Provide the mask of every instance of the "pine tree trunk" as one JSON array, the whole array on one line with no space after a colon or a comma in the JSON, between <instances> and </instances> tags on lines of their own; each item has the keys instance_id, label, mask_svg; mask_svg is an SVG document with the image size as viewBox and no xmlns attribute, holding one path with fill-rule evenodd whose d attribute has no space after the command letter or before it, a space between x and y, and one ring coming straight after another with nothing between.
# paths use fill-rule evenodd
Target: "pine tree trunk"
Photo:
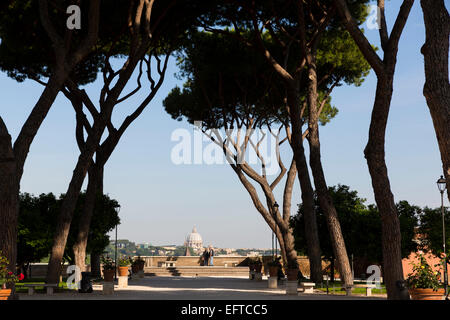
<instances>
[{"instance_id":1,"label":"pine tree trunk","mask_svg":"<svg viewBox=\"0 0 450 320\"><path fill-rule=\"evenodd\" d=\"M8 270L15 271L17 255L17 228L19 208L19 185L17 179L16 163L12 148L11 138L1 117L0 118L0 247L1 255L6 256L9 262Z\"/></svg>"},{"instance_id":2,"label":"pine tree trunk","mask_svg":"<svg viewBox=\"0 0 450 320\"><path fill-rule=\"evenodd\" d=\"M297 251L295 250L294 243L294 238L292 234L292 230L291 232L283 232L282 234L284 242L285 250L286 254L286 258L288 266L296 266L298 269Z\"/></svg>"},{"instance_id":3,"label":"pine tree trunk","mask_svg":"<svg viewBox=\"0 0 450 320\"><path fill-rule=\"evenodd\" d=\"M148 50L151 39L147 39L134 49L130 54L122 69L114 86L108 90L109 92L105 100L101 102L101 112L92 126L88 136L83 150L80 154L67 191L61 206L60 212L57 218L56 228L53 241L53 245L48 266L48 270L46 280L47 283L54 283L58 280L64 251L66 244L75 208L82 185L95 153L99 147L100 142L108 121L110 121L113 110L122 92L133 73L138 63L145 55Z\"/></svg>"},{"instance_id":4,"label":"pine tree trunk","mask_svg":"<svg viewBox=\"0 0 450 320\"><path fill-rule=\"evenodd\" d=\"M90 266L91 268L91 273L92 277L97 278L101 277L101 267L100 254L96 253L92 253L90 254L91 258Z\"/></svg>"},{"instance_id":5,"label":"pine tree trunk","mask_svg":"<svg viewBox=\"0 0 450 320\"><path fill-rule=\"evenodd\" d=\"M307 186L307 192L302 192L303 200L306 200L308 209L304 214L305 227L304 232L307 244L307 253L310 264L310 280L316 283L321 283L323 279L321 263L321 253L318 235L317 221L316 220L314 202L313 196L314 196L307 167L305 169L303 174L299 176L297 173L297 166L295 160L293 161L287 175L285 190L283 200L283 212L291 212L291 205L292 191L296 177L301 177L305 186ZM302 165L306 166L306 162ZM290 238L293 233L291 232Z\"/></svg>"},{"instance_id":6,"label":"pine tree trunk","mask_svg":"<svg viewBox=\"0 0 450 320\"><path fill-rule=\"evenodd\" d=\"M424 57L425 71L426 81L424 86L423 93L426 99L434 125L442 160L443 170L447 183L447 194L450 201L450 91L448 61L449 51L450 18L443 0L421 0L421 4L423 12L426 31L426 41L421 50Z\"/></svg>"},{"instance_id":7,"label":"pine tree trunk","mask_svg":"<svg viewBox=\"0 0 450 320\"><path fill-rule=\"evenodd\" d=\"M304 217L305 227L304 231L307 245L307 252L310 264L310 272L311 282L320 283L323 281L320 242L318 232L317 220L314 203L314 194L307 166L306 159L303 154L304 161L301 165L302 169L302 173L298 174L299 182L301 179L302 202L304 213Z\"/></svg>"},{"instance_id":8,"label":"pine tree trunk","mask_svg":"<svg viewBox=\"0 0 450 320\"><path fill-rule=\"evenodd\" d=\"M23 174L24 165L28 155L30 147L39 129L47 115L57 96L70 71L66 70L63 66L57 66L50 77L46 86L23 126L14 144L14 152L17 163L17 175L19 184Z\"/></svg>"},{"instance_id":9,"label":"pine tree trunk","mask_svg":"<svg viewBox=\"0 0 450 320\"><path fill-rule=\"evenodd\" d=\"M275 232L276 238L275 236L275 241L278 241L279 244L280 254L284 265L286 265L289 263L288 258L288 254L282 234L278 229L276 233ZM275 253L276 255L276 252Z\"/></svg>"},{"instance_id":10,"label":"pine tree trunk","mask_svg":"<svg viewBox=\"0 0 450 320\"><path fill-rule=\"evenodd\" d=\"M376 202L380 213L382 225L382 239L383 261L385 273L385 279L388 299L409 299L409 295L404 286L403 270L401 260L401 237L398 216L390 186L385 159L385 152L384 147L387 122L393 90L393 80L396 64L399 40L415 0L403 0L392 31L389 37L386 23L381 22L380 29L380 42L384 53L383 60L381 60L356 24L350 13L345 0L334 0L335 5L349 32L377 75L378 80L376 93L369 131L369 140L364 151L372 181Z\"/></svg>"},{"instance_id":11,"label":"pine tree trunk","mask_svg":"<svg viewBox=\"0 0 450 320\"><path fill-rule=\"evenodd\" d=\"M99 168L95 163L89 168L89 180L82 215L80 219L77 238L75 244L73 245L73 249L75 257L75 264L83 271L85 271L86 250L91 222L94 212L97 195L103 193L101 180L103 180L103 168Z\"/></svg>"},{"instance_id":12,"label":"pine tree trunk","mask_svg":"<svg viewBox=\"0 0 450 320\"><path fill-rule=\"evenodd\" d=\"M288 101L290 117L292 128L292 142L291 146L293 151L297 169L297 173L301 188L302 205L304 209L305 229L305 236L307 244L308 256L310 263L310 271L311 279L316 282L321 282L322 276L321 254L316 215L314 205L314 193L311 182L308 169L303 145L302 132L302 126L299 101L296 88L290 88L288 95Z\"/></svg>"},{"instance_id":13,"label":"pine tree trunk","mask_svg":"<svg viewBox=\"0 0 450 320\"><path fill-rule=\"evenodd\" d=\"M80 191L88 169L91 164L93 156L97 148L102 134L105 128L104 121L100 121L95 123L88 138L84 148L79 157L69 185L68 190L63 200L59 214L57 218L57 222L54 236L52 249L48 266L48 271L46 281L48 283L56 283L59 278L60 267L62 260L74 212Z\"/></svg>"},{"instance_id":14,"label":"pine tree trunk","mask_svg":"<svg viewBox=\"0 0 450 320\"><path fill-rule=\"evenodd\" d=\"M59 214L57 218L57 222L54 236L52 249L48 266L48 269L46 281L48 283L56 283L59 278L60 268L73 216L80 191L92 158L100 139L101 134L97 133L91 144L86 144L85 150L81 153L74 171L66 194L63 200Z\"/></svg>"},{"instance_id":15,"label":"pine tree trunk","mask_svg":"<svg viewBox=\"0 0 450 320\"><path fill-rule=\"evenodd\" d=\"M19 209L19 202L20 182L23 172L24 166L31 144L56 97L63 82L68 74L62 69L58 67L50 78L48 83L24 124L13 147L8 130L0 116L0 249L10 262L11 271L15 269L17 254L17 228Z\"/></svg>"},{"instance_id":16,"label":"pine tree trunk","mask_svg":"<svg viewBox=\"0 0 450 320\"><path fill-rule=\"evenodd\" d=\"M341 279L345 286L353 286L353 278L344 239L342 233L336 210L331 197L329 193L324 174L321 159L320 145L318 124L319 120L319 112L317 102L318 97L317 88L317 76L315 66L314 58L310 57L308 72L308 86L309 128L308 140L310 148L310 163L320 207L324 212L326 217L328 229L330 234L331 242L334 254L337 258L338 267L340 271Z\"/></svg>"},{"instance_id":17,"label":"pine tree trunk","mask_svg":"<svg viewBox=\"0 0 450 320\"><path fill-rule=\"evenodd\" d=\"M378 80L375 100L369 133L369 141L364 151L372 181L375 198L380 214L382 222L382 243L384 274L388 299L409 299L408 290L401 288L404 281L401 252L401 235L398 214L391 189L385 159L385 150L384 148L386 127L393 89L393 73Z\"/></svg>"},{"instance_id":18,"label":"pine tree trunk","mask_svg":"<svg viewBox=\"0 0 450 320\"><path fill-rule=\"evenodd\" d=\"M308 140L310 141L310 162L313 174L319 201L319 205L324 212L326 217L328 229L330 235L333 251L337 258L337 262L341 277L341 281L347 286L353 285L353 278L347 252L338 217L337 212L328 191L323 172L322 166L320 160L320 154L318 136L310 131L310 136Z\"/></svg>"}]
</instances>

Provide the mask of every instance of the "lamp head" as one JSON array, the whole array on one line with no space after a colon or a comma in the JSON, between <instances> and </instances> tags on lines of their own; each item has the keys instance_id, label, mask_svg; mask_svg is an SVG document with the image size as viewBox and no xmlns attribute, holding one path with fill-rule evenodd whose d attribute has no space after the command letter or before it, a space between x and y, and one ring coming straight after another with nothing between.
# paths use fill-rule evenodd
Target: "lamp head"
<instances>
[{"instance_id":1,"label":"lamp head","mask_svg":"<svg viewBox=\"0 0 450 320\"><path fill-rule=\"evenodd\" d=\"M437 183L438 188L440 192L444 192L446 188L446 180L441 174L441 177L437 180L436 184Z\"/></svg>"}]
</instances>

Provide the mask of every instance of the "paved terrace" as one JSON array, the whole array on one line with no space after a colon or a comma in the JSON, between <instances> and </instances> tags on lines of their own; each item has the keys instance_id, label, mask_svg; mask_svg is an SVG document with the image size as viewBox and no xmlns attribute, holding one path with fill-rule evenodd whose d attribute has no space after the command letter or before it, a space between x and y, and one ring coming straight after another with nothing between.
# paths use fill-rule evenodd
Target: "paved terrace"
<instances>
[{"instance_id":1,"label":"paved terrace","mask_svg":"<svg viewBox=\"0 0 450 320\"><path fill-rule=\"evenodd\" d=\"M115 286L115 291L113 295L103 295L101 285L94 285L94 293L56 293L52 295L48 295L43 293L36 293L31 296L25 294L19 294L21 300L136 300L315 300L319 299L328 300L349 300L386 299L386 296L375 296L369 297L353 295L349 296L328 295L317 291L313 294L304 294L299 292L298 296L289 296L285 294L285 286L281 285L276 289L269 289L266 277L261 281L253 281L248 279L248 277L199 277L169 276L167 277L147 277L128 281L128 288L124 288L120 289Z\"/></svg>"}]
</instances>

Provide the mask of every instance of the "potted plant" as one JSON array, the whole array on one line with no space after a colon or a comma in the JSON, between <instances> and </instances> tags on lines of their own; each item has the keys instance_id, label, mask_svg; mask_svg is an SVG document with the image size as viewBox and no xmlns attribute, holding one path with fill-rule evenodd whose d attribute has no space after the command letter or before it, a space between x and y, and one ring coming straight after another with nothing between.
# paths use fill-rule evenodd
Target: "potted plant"
<instances>
[{"instance_id":1,"label":"potted plant","mask_svg":"<svg viewBox=\"0 0 450 320\"><path fill-rule=\"evenodd\" d=\"M137 274L139 270L139 265L136 259L135 262L134 260L131 266L132 272L133 274Z\"/></svg>"},{"instance_id":2,"label":"potted plant","mask_svg":"<svg viewBox=\"0 0 450 320\"><path fill-rule=\"evenodd\" d=\"M297 281L298 279L298 271L299 273L298 265L288 264L287 272L286 273L288 282L289 281Z\"/></svg>"},{"instance_id":3,"label":"potted plant","mask_svg":"<svg viewBox=\"0 0 450 320\"><path fill-rule=\"evenodd\" d=\"M103 266L103 270L104 280L108 282L112 282L114 277L115 270L115 266L113 261L110 257L106 256L107 257L102 256L101 258L101 262Z\"/></svg>"},{"instance_id":4,"label":"potted plant","mask_svg":"<svg viewBox=\"0 0 450 320\"><path fill-rule=\"evenodd\" d=\"M408 287L409 292L413 300L442 300L445 293L443 288L439 288L440 283L439 282L440 275L438 271L434 271L428 263L423 255L419 255L419 263L416 264L412 263L413 267L413 272L409 274L406 282Z\"/></svg>"},{"instance_id":5,"label":"potted plant","mask_svg":"<svg viewBox=\"0 0 450 320\"><path fill-rule=\"evenodd\" d=\"M254 269L256 273L261 273L262 267L262 262L260 258L261 257L256 257L254 261Z\"/></svg>"},{"instance_id":6,"label":"potted plant","mask_svg":"<svg viewBox=\"0 0 450 320\"><path fill-rule=\"evenodd\" d=\"M139 271L143 271L144 269L145 264L145 260L140 257L142 256L138 256L138 259L136 260L138 265L138 269Z\"/></svg>"},{"instance_id":7,"label":"potted plant","mask_svg":"<svg viewBox=\"0 0 450 320\"><path fill-rule=\"evenodd\" d=\"M249 268L249 279L252 280L254 279L255 269L255 267L254 262L252 258L246 258L247 264Z\"/></svg>"},{"instance_id":8,"label":"potted plant","mask_svg":"<svg viewBox=\"0 0 450 320\"><path fill-rule=\"evenodd\" d=\"M278 275L278 271L281 267L280 258L282 257L277 257L268 263L269 271L270 278L271 277L277 277Z\"/></svg>"},{"instance_id":9,"label":"potted plant","mask_svg":"<svg viewBox=\"0 0 450 320\"><path fill-rule=\"evenodd\" d=\"M119 276L128 276L128 268L132 263L132 259L129 257L122 257L124 258L120 258L118 262L119 268Z\"/></svg>"},{"instance_id":10,"label":"potted plant","mask_svg":"<svg viewBox=\"0 0 450 320\"><path fill-rule=\"evenodd\" d=\"M6 257L2 255L1 250L0 252L0 300L7 300L11 297L12 289L7 289L7 284L15 283L24 279L24 275L22 273L18 276L8 269L9 262L7 258Z\"/></svg>"},{"instance_id":11,"label":"potted plant","mask_svg":"<svg viewBox=\"0 0 450 320\"><path fill-rule=\"evenodd\" d=\"M132 273L137 273L144 270L145 262L139 255L138 258L135 260L133 262L131 266L132 268Z\"/></svg>"},{"instance_id":12,"label":"potted plant","mask_svg":"<svg viewBox=\"0 0 450 320\"><path fill-rule=\"evenodd\" d=\"M251 272L255 270L255 263L253 259L249 258L248 263L249 271Z\"/></svg>"}]
</instances>

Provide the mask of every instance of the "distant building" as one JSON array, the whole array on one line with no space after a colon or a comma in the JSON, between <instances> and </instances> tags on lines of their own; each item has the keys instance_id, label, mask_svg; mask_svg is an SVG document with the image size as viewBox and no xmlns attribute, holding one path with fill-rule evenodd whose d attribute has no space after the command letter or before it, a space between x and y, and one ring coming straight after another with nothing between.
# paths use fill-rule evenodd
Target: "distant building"
<instances>
[{"instance_id":1,"label":"distant building","mask_svg":"<svg viewBox=\"0 0 450 320\"><path fill-rule=\"evenodd\" d=\"M194 225L192 232L186 236L185 243L184 241L184 246L189 247L190 247L197 253L203 250L203 241L201 236L197 231L195 226Z\"/></svg>"},{"instance_id":2,"label":"distant building","mask_svg":"<svg viewBox=\"0 0 450 320\"><path fill-rule=\"evenodd\" d=\"M145 242L146 243L143 243L137 244L137 247L141 249L147 249L151 246L150 244Z\"/></svg>"},{"instance_id":3,"label":"distant building","mask_svg":"<svg viewBox=\"0 0 450 320\"><path fill-rule=\"evenodd\" d=\"M230 254L236 253L236 249L232 248L227 248L223 250L225 251L227 255L232 255Z\"/></svg>"}]
</instances>

